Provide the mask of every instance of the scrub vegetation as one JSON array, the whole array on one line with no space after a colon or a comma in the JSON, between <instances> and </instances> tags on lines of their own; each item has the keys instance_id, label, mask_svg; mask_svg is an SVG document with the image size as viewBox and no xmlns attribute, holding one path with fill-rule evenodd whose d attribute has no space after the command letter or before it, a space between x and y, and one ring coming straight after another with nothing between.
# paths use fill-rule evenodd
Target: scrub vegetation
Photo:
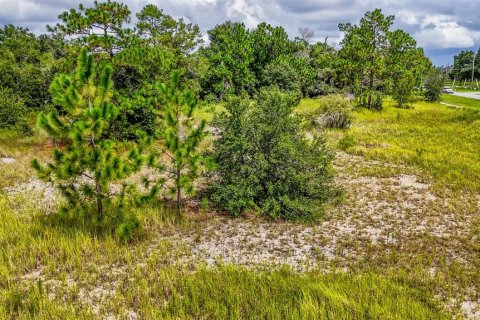
<instances>
[{"instance_id":1,"label":"scrub vegetation","mask_svg":"<svg viewBox=\"0 0 480 320\"><path fill-rule=\"evenodd\" d=\"M366 13L358 24L340 23L343 41L337 48L325 42L312 43L313 31L304 26L293 40L282 27L261 23L249 30L243 23L226 22L208 30L209 44L204 44L198 25L172 17L154 5L144 6L134 17L126 5L113 1L95 2L89 7L83 5L63 13L47 34L37 36L22 27L8 25L0 30L0 301L0 318L10 319L450 319L480 319L480 100L440 94L445 80L408 33L396 29L394 16L385 16L379 8Z\"/></svg>"}]
</instances>

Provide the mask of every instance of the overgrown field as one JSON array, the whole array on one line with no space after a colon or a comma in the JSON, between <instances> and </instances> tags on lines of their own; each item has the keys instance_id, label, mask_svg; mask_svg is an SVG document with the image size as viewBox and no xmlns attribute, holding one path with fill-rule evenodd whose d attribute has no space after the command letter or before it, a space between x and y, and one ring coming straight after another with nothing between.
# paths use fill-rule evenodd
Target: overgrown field
<instances>
[{"instance_id":1,"label":"overgrown field","mask_svg":"<svg viewBox=\"0 0 480 320\"><path fill-rule=\"evenodd\" d=\"M474 319L479 317L480 279L480 115L474 111L453 109L437 104L417 102L413 109L397 109L387 102L383 112L356 110L352 127L347 131L327 130L328 144L338 152L334 165L337 175L336 182L344 190L343 202L329 204L323 221L310 225L270 221L259 218L237 219L222 217L193 200L185 217L179 217L169 210L154 206L133 210L144 226L140 236L127 245L118 241L113 231L95 229L87 218L75 223L54 213L55 190L34 179L28 163L32 157L45 157L51 146L43 137L19 138L12 132L1 132L0 157L16 159L0 164L0 318L15 319L42 318L80 319L103 318L134 319L154 318L173 319L448 319L455 315ZM319 105L317 100L303 100L297 111L306 115ZM200 116L210 118L209 110Z\"/></svg>"},{"instance_id":2,"label":"overgrown field","mask_svg":"<svg viewBox=\"0 0 480 320\"><path fill-rule=\"evenodd\" d=\"M360 109L355 112L356 118L355 125L346 133L338 131L330 132L330 136L339 148L345 150L349 153L372 159L385 161L390 163L401 164L413 167L422 178L434 184L440 190L444 188L457 191L480 192L480 112L473 110L455 110L436 103L417 102L414 109L404 109L394 108L392 101L386 101L386 108L380 112L376 112ZM299 108L301 112L310 107L315 105L315 100L304 100ZM464 98L472 108L480 108L480 101ZM451 97L457 99L462 97Z\"/></svg>"}]
</instances>

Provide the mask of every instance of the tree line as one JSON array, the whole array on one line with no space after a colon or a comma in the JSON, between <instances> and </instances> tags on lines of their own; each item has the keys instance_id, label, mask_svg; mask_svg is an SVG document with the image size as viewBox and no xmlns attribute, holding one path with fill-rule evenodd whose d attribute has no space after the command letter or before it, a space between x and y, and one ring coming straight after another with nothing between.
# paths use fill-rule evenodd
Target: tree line
<instances>
[{"instance_id":1,"label":"tree line","mask_svg":"<svg viewBox=\"0 0 480 320\"><path fill-rule=\"evenodd\" d=\"M454 56L454 62L452 68L446 71L451 80L456 79L458 81L466 80L476 79L480 79L480 48L476 53L471 50L463 50Z\"/></svg>"},{"instance_id":2,"label":"tree line","mask_svg":"<svg viewBox=\"0 0 480 320\"><path fill-rule=\"evenodd\" d=\"M22 27L7 25L0 31L0 95L3 99L0 108L0 120L7 126L20 126L26 133L30 131L27 119L29 114L44 110L56 109L47 90L56 74L73 71L80 49L86 47L98 62L111 64L113 69L112 78L118 92L115 98L125 106L116 122L116 133L119 138L131 139L138 128L152 135L154 128L154 101L142 99L146 96L153 96L155 89L151 84L168 77L175 70L181 70L181 80L198 98L208 102L218 102L233 94L253 97L261 88L273 86L307 97L343 92L355 94L358 104L374 109L380 108L383 95L392 95L399 106L404 106L423 84L433 66L412 37L401 30L392 30L394 17L384 15L380 9L367 12L358 25L343 22L338 27L345 36L339 45L330 45L325 41L310 43L314 32L307 28L300 28L298 37L291 39L283 28L263 22L248 30L243 23L227 21L208 31L209 44L205 46L199 26L180 19L175 19L154 5L148 5L136 14L136 24L131 23L132 14L126 5L112 1L101 2L95 1L92 7L80 6L60 14L58 24L48 27L48 33L37 36Z\"/></svg>"},{"instance_id":3,"label":"tree line","mask_svg":"<svg viewBox=\"0 0 480 320\"><path fill-rule=\"evenodd\" d=\"M131 13L126 5L113 1L95 2L90 8L83 5L60 14L58 24L48 27L49 33L37 36L23 28L7 25L0 32L0 97L0 119L5 126L17 127L29 133L29 119L35 117L39 126L56 143L50 163L33 160L32 165L43 180L55 182L64 197L61 213L87 215L99 223L114 222L120 235L128 238L138 226L138 220L124 209L154 200L175 203L176 211L181 213L186 195L192 195L198 187L198 177L204 177L203 192L216 208L238 216L252 210L273 218L292 219L313 219L320 216L322 204L339 194L333 183L331 164L332 156L321 135L307 139L303 133L303 121L292 112L301 98L337 93L354 94L356 104L372 109L381 109L383 96L391 94L400 108L406 106L417 91L439 82L434 68L411 36L401 30L392 30L394 16L384 16L380 8L366 13L358 25L347 23L338 25L344 36L338 48L325 42L310 43L313 33L309 28L300 28L298 37L292 40L282 27L275 27L264 22L249 30L241 23L228 21L208 31L209 44L205 46L198 26L170 16L157 6L148 5L136 14L136 23L131 25ZM347 127L350 121L347 112L349 102L340 96L334 96L328 101L342 110L320 120L327 126ZM223 102L226 112L216 115L209 128L204 120L198 120L196 114L200 109ZM219 131L210 150L202 148L211 127ZM131 182L133 174L142 176L140 184ZM149 168L149 174L142 175L141 168Z\"/></svg>"}]
</instances>

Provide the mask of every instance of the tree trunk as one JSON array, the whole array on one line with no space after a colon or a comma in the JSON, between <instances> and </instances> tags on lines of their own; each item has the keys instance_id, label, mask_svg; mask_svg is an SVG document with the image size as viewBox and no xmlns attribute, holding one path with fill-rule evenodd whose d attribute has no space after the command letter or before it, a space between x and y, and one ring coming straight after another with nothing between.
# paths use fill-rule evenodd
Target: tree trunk
<instances>
[{"instance_id":1,"label":"tree trunk","mask_svg":"<svg viewBox=\"0 0 480 320\"><path fill-rule=\"evenodd\" d=\"M368 104L368 109L371 109L372 99L372 94L374 79L374 74L373 70L374 69L370 70L369 91Z\"/></svg>"},{"instance_id":2,"label":"tree trunk","mask_svg":"<svg viewBox=\"0 0 480 320\"><path fill-rule=\"evenodd\" d=\"M97 213L100 219L104 218L103 217L103 206L101 196L100 184L99 184L98 180L95 180L96 193L97 207Z\"/></svg>"},{"instance_id":3,"label":"tree trunk","mask_svg":"<svg viewBox=\"0 0 480 320\"><path fill-rule=\"evenodd\" d=\"M180 167L177 167L177 173L176 171L177 177L177 212L180 216L182 209L182 202L181 195L180 178Z\"/></svg>"}]
</instances>

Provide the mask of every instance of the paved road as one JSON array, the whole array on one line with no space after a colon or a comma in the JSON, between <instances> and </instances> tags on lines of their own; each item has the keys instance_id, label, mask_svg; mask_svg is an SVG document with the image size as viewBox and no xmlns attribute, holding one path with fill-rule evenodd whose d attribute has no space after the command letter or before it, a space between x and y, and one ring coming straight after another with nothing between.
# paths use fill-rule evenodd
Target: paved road
<instances>
[{"instance_id":1,"label":"paved road","mask_svg":"<svg viewBox=\"0 0 480 320\"><path fill-rule=\"evenodd\" d=\"M474 92L455 92L454 95L468 98L480 100L480 93Z\"/></svg>"}]
</instances>

